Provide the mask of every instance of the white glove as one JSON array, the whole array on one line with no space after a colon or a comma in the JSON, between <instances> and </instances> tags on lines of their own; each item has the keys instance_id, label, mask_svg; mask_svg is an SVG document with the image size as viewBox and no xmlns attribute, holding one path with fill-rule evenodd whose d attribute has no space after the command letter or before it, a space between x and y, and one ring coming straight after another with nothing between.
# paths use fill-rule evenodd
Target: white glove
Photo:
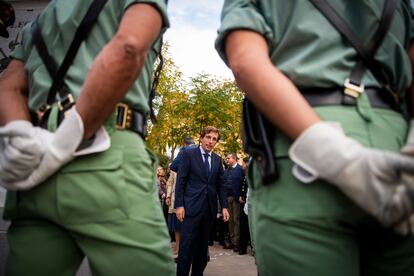
<instances>
[{"instance_id":1,"label":"white glove","mask_svg":"<svg viewBox=\"0 0 414 276\"><path fill-rule=\"evenodd\" d=\"M12 182L7 182L1 181L0 184L9 190L27 190L32 188L45 180L56 172L60 168L74 158L74 153L83 139L84 131L84 127L82 119L74 107L68 113L66 117L58 128L54 134L50 133L52 137L49 143L46 144L46 150L41 160L39 165L28 177L28 178L22 181Z\"/></svg>"},{"instance_id":2,"label":"white glove","mask_svg":"<svg viewBox=\"0 0 414 276\"><path fill-rule=\"evenodd\" d=\"M407 155L414 156L414 119L410 120L409 128L409 132L407 138L406 143L402 149L401 150L402 153Z\"/></svg>"},{"instance_id":3,"label":"white glove","mask_svg":"<svg viewBox=\"0 0 414 276\"><path fill-rule=\"evenodd\" d=\"M29 121L21 120L15 120L0 128L0 181L7 182L23 180L37 167L46 149L46 144L42 142L48 139L49 135L49 132L43 129L33 126Z\"/></svg>"},{"instance_id":4,"label":"white glove","mask_svg":"<svg viewBox=\"0 0 414 276\"><path fill-rule=\"evenodd\" d=\"M414 159L400 154L366 148L353 139L346 137L342 131L325 122L321 122L313 125L304 131L295 141L288 152L295 165L292 173L301 181L307 183L319 178L323 179L336 186L358 205L367 212L378 219L385 226L391 226L409 217L414 212L414 191L410 186L404 185L401 176L401 172L414 173Z\"/></svg>"},{"instance_id":5,"label":"white glove","mask_svg":"<svg viewBox=\"0 0 414 276\"><path fill-rule=\"evenodd\" d=\"M402 149L401 148L401 153L402 153L413 158L414 156L414 121L413 118L410 122L410 126L409 133L407 138L406 143ZM394 227L395 232L402 235L413 234L414 234L414 214L407 219L403 221L399 224ZM410 186L410 189L414 189L414 175L405 173L403 173L402 176L406 185Z\"/></svg>"}]
</instances>

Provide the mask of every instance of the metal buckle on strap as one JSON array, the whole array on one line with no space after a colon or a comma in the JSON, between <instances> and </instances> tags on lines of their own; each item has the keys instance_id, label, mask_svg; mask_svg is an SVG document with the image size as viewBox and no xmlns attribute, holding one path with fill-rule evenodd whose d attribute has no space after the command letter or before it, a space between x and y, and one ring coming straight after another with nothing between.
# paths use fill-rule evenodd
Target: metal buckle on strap
<instances>
[{"instance_id":1,"label":"metal buckle on strap","mask_svg":"<svg viewBox=\"0 0 414 276\"><path fill-rule=\"evenodd\" d=\"M352 83L351 82L349 78L347 78L344 83L344 92L345 94L355 98L358 98L360 94L364 93L365 87L363 84L361 84L359 86Z\"/></svg>"},{"instance_id":2,"label":"metal buckle on strap","mask_svg":"<svg viewBox=\"0 0 414 276\"><path fill-rule=\"evenodd\" d=\"M58 102L58 106L60 111L65 111L67 110L74 105L75 102L73 96L71 94L67 94L65 97Z\"/></svg>"},{"instance_id":3,"label":"metal buckle on strap","mask_svg":"<svg viewBox=\"0 0 414 276\"><path fill-rule=\"evenodd\" d=\"M118 117L121 112L122 119L121 122L116 124L116 129L125 130L125 129L129 129L131 126L131 115L132 111L130 107L127 104L123 103L118 103L116 106L116 112L117 112L116 116Z\"/></svg>"},{"instance_id":4,"label":"metal buckle on strap","mask_svg":"<svg viewBox=\"0 0 414 276\"><path fill-rule=\"evenodd\" d=\"M51 109L51 106L46 104L42 105L36 112L36 114L38 121L41 121L43 117L47 112L47 111Z\"/></svg>"}]
</instances>

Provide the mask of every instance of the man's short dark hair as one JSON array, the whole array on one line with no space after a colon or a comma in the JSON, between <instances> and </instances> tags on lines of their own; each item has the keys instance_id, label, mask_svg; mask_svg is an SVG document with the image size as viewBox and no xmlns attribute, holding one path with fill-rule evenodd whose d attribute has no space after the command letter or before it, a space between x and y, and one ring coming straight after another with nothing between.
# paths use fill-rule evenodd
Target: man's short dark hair
<instances>
[{"instance_id":1,"label":"man's short dark hair","mask_svg":"<svg viewBox=\"0 0 414 276\"><path fill-rule=\"evenodd\" d=\"M230 155L233 159L237 161L238 160L237 153L231 153L227 154Z\"/></svg>"},{"instance_id":2,"label":"man's short dark hair","mask_svg":"<svg viewBox=\"0 0 414 276\"><path fill-rule=\"evenodd\" d=\"M195 143L192 137L186 137L184 140L184 144L186 145L190 145L195 144Z\"/></svg>"},{"instance_id":3,"label":"man's short dark hair","mask_svg":"<svg viewBox=\"0 0 414 276\"><path fill-rule=\"evenodd\" d=\"M201 139L202 138L207 134L213 132L218 134L217 141L218 142L220 138L220 134L219 129L213 126L207 126L206 128L205 126L200 134Z\"/></svg>"}]
</instances>

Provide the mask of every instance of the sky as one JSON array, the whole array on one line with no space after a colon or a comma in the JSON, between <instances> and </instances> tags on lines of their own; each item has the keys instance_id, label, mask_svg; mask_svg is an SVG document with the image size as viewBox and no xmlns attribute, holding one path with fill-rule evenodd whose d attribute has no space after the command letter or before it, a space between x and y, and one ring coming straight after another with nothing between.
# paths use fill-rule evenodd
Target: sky
<instances>
[{"instance_id":1,"label":"sky","mask_svg":"<svg viewBox=\"0 0 414 276\"><path fill-rule=\"evenodd\" d=\"M220 13L224 0L169 0L168 5L168 10L170 21L170 27L163 38L170 43L170 52L175 63L187 79L203 72L225 78L233 79L232 73L222 61L218 55L214 48L214 43L220 23ZM410 1L414 6L414 0Z\"/></svg>"},{"instance_id":2,"label":"sky","mask_svg":"<svg viewBox=\"0 0 414 276\"><path fill-rule=\"evenodd\" d=\"M168 10L170 21L170 27L165 34L164 39L169 42L172 59L183 73L185 78L193 77L200 73L206 73L228 79L233 79L232 73L219 57L214 47L214 41L217 35L217 30L220 25L220 12L223 4L223 0L170 0L168 3Z\"/></svg>"}]
</instances>

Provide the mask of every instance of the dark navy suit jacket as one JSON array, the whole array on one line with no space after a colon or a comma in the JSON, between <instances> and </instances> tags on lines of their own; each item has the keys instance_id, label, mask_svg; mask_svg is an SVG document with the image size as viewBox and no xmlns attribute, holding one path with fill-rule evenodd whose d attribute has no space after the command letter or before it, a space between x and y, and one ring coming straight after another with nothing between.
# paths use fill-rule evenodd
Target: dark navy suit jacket
<instances>
[{"instance_id":1,"label":"dark navy suit jacket","mask_svg":"<svg viewBox=\"0 0 414 276\"><path fill-rule=\"evenodd\" d=\"M229 168L225 171L225 175L227 179L226 182L228 196L232 196L236 201L238 201L241 194L241 187L243 180L243 171L242 167L238 164L233 168Z\"/></svg>"},{"instance_id":2,"label":"dark navy suit jacket","mask_svg":"<svg viewBox=\"0 0 414 276\"><path fill-rule=\"evenodd\" d=\"M211 153L211 169L208 179L204 170L204 159L201 154L199 147L194 148L183 151L183 157L180 162L176 181L175 200L175 208L184 207L186 216L196 216L202 212L208 202L211 214L215 218L217 214L217 195L218 195L222 208L227 208L226 188L223 179L223 172L224 172L221 159L216 153Z\"/></svg>"},{"instance_id":3,"label":"dark navy suit jacket","mask_svg":"<svg viewBox=\"0 0 414 276\"><path fill-rule=\"evenodd\" d=\"M181 161L183 157L183 154L185 150L188 150L192 148L196 148L198 146L194 144L184 147L181 148L178 154L174 159L170 166L170 169L174 171L174 172L178 172L178 168Z\"/></svg>"}]
</instances>

